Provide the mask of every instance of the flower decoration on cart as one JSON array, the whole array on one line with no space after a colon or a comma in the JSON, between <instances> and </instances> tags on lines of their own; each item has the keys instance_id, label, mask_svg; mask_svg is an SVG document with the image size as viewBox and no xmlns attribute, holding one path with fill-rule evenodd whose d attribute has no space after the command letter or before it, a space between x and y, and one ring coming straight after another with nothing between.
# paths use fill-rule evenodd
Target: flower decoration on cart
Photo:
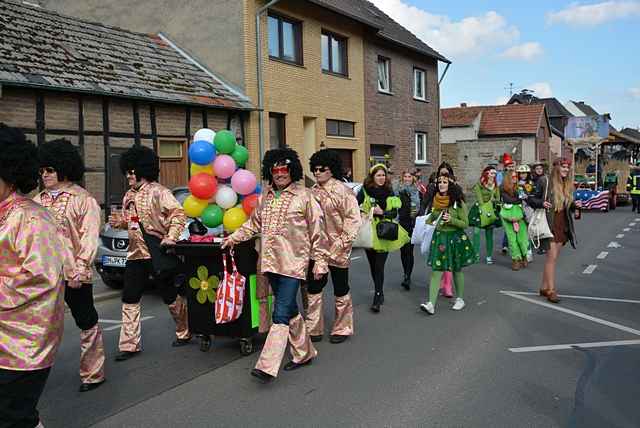
<instances>
[{"instance_id":1,"label":"flower decoration on cart","mask_svg":"<svg viewBox=\"0 0 640 428\"><path fill-rule=\"evenodd\" d=\"M193 277L189 280L189 284L192 289L197 290L196 299L200 304L204 304L207 300L211 303L214 303L216 299L216 291L220 281L218 277L214 275L210 276L207 267L203 266L199 266L197 269L197 277Z\"/></svg>"},{"instance_id":2,"label":"flower decoration on cart","mask_svg":"<svg viewBox=\"0 0 640 428\"><path fill-rule=\"evenodd\" d=\"M191 178L188 185L191 194L184 200L183 207L188 216L199 220L209 228L217 228L223 226L225 232L230 233L235 231L245 222L256 207L261 188L254 174L244 168L249 158L248 150L243 146L238 144L235 136L231 131L223 130L216 132L210 129L204 128L196 132L189 150Z\"/></svg>"}]
</instances>

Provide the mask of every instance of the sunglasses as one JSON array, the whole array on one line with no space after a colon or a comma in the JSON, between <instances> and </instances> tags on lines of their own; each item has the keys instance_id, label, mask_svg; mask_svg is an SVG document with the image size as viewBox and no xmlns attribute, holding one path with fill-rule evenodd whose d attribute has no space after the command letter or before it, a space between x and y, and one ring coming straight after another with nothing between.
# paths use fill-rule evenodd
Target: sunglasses
<instances>
[{"instance_id":1,"label":"sunglasses","mask_svg":"<svg viewBox=\"0 0 640 428\"><path fill-rule=\"evenodd\" d=\"M126 175L131 175L131 176L135 175L135 170L127 170L126 173Z\"/></svg>"},{"instance_id":2,"label":"sunglasses","mask_svg":"<svg viewBox=\"0 0 640 428\"><path fill-rule=\"evenodd\" d=\"M49 174L53 174L57 172L56 171L55 168L51 167L41 167L43 168L39 168L39 175L43 175L45 173Z\"/></svg>"},{"instance_id":3,"label":"sunglasses","mask_svg":"<svg viewBox=\"0 0 640 428\"><path fill-rule=\"evenodd\" d=\"M316 172L323 173L330 169L327 167L322 166L317 166L313 168L313 172L315 173Z\"/></svg>"},{"instance_id":4,"label":"sunglasses","mask_svg":"<svg viewBox=\"0 0 640 428\"><path fill-rule=\"evenodd\" d=\"M271 168L272 175L279 174L285 174L289 173L289 167L288 165L284 165L282 166L275 166Z\"/></svg>"}]
</instances>

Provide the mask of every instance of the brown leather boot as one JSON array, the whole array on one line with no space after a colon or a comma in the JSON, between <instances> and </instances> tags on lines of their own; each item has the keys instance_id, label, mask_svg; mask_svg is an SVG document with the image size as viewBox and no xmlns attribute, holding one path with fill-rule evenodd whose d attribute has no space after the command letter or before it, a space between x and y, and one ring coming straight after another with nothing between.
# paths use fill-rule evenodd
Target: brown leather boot
<instances>
[{"instance_id":1,"label":"brown leather boot","mask_svg":"<svg viewBox=\"0 0 640 428\"><path fill-rule=\"evenodd\" d=\"M512 263L512 270L515 271L519 271L521 268L521 261L519 260L513 260Z\"/></svg>"},{"instance_id":2,"label":"brown leather boot","mask_svg":"<svg viewBox=\"0 0 640 428\"><path fill-rule=\"evenodd\" d=\"M523 268L527 268L528 266L528 260L527 262L526 255L521 261L521 267Z\"/></svg>"},{"instance_id":3,"label":"brown leather boot","mask_svg":"<svg viewBox=\"0 0 640 428\"><path fill-rule=\"evenodd\" d=\"M555 290L553 291L548 292L547 296L547 300L552 303L559 303L561 299L558 296L556 291Z\"/></svg>"}]
</instances>

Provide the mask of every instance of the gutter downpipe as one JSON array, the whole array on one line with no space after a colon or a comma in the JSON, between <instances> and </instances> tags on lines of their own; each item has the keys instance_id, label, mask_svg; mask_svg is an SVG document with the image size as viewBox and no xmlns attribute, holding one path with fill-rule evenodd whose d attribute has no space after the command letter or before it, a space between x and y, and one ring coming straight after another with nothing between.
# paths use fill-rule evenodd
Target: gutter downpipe
<instances>
[{"instance_id":1,"label":"gutter downpipe","mask_svg":"<svg viewBox=\"0 0 640 428\"><path fill-rule=\"evenodd\" d=\"M450 66L452 62L448 62L443 73L438 82L438 103L439 101L438 110L438 166L442 162L441 141L441 107L440 86L445 77Z\"/></svg>"},{"instance_id":2,"label":"gutter downpipe","mask_svg":"<svg viewBox=\"0 0 640 428\"><path fill-rule=\"evenodd\" d=\"M262 53L261 16L272 6L279 2L281 0L271 0L265 5L257 10L256 15L256 67L258 90L258 115L259 137L259 158L258 163L260 172L262 167L262 160L264 153L264 91L263 78Z\"/></svg>"}]
</instances>

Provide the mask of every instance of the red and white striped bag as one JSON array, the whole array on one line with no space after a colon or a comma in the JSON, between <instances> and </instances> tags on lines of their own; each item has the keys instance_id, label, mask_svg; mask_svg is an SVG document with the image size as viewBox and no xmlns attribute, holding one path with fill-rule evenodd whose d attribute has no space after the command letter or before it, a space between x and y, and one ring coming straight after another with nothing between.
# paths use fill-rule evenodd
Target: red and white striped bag
<instances>
[{"instance_id":1,"label":"red and white striped bag","mask_svg":"<svg viewBox=\"0 0 640 428\"><path fill-rule=\"evenodd\" d=\"M223 261L224 273L222 282L218 286L215 305L215 320L217 324L229 323L238 319L242 312L244 297L246 278L237 271L232 249L230 252L230 258L232 266L232 274L227 271L227 256L223 253Z\"/></svg>"}]
</instances>

